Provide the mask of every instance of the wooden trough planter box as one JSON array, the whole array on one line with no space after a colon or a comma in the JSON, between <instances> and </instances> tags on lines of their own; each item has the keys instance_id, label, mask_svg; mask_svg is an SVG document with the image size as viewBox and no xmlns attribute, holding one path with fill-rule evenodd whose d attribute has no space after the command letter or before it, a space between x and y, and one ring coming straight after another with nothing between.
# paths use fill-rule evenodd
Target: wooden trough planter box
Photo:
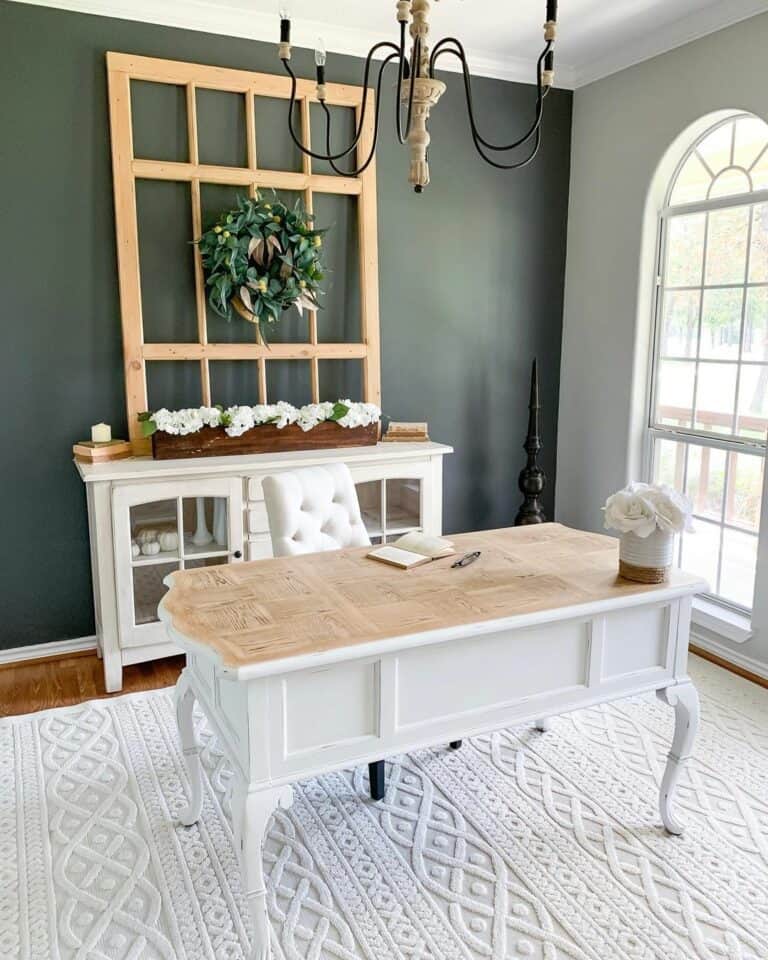
<instances>
[{"instance_id":1,"label":"wooden trough planter box","mask_svg":"<svg viewBox=\"0 0 768 960\"><path fill-rule=\"evenodd\" d=\"M303 431L297 424L291 424L281 429L272 424L258 426L237 437L228 436L223 427L205 427L196 433L180 436L158 431L152 435L152 458L160 460L214 456L255 454L374 445L378 442L379 422L361 427L345 428L332 421L324 421L308 431Z\"/></svg>"}]
</instances>

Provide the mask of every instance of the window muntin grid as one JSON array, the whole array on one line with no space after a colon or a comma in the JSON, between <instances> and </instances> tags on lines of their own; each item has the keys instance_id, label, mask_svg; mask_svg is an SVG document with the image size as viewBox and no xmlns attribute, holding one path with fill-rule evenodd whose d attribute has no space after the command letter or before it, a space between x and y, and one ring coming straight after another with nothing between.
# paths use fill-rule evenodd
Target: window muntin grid
<instances>
[{"instance_id":1,"label":"window muntin grid","mask_svg":"<svg viewBox=\"0 0 768 960\"><path fill-rule=\"evenodd\" d=\"M768 200L688 213L668 212L662 218L662 255L658 294L654 391L651 421L653 426L681 428L704 436L726 435L752 442L765 443L768 424Z\"/></svg>"},{"instance_id":2,"label":"window muntin grid","mask_svg":"<svg viewBox=\"0 0 768 960\"><path fill-rule=\"evenodd\" d=\"M668 194L667 206L675 206L749 193L768 189L768 124L756 117L742 115L720 122L708 130L691 148L674 175Z\"/></svg>"},{"instance_id":3,"label":"window muntin grid","mask_svg":"<svg viewBox=\"0 0 768 960\"><path fill-rule=\"evenodd\" d=\"M692 146L672 178L661 219L650 411L651 473L654 480L668 482L692 497L698 533L679 538L677 562L709 579L713 599L745 611L752 608L768 415L768 124L744 114L715 125Z\"/></svg>"},{"instance_id":4,"label":"window muntin grid","mask_svg":"<svg viewBox=\"0 0 768 960\"><path fill-rule=\"evenodd\" d=\"M676 544L675 563L706 578L713 598L735 608L746 611L752 607L760 516L760 506L765 458L762 453L746 448L733 449L730 443L715 445L706 440L654 433L652 437L653 481L667 483L686 493L693 505L695 533L681 536Z\"/></svg>"},{"instance_id":5,"label":"window muntin grid","mask_svg":"<svg viewBox=\"0 0 768 960\"><path fill-rule=\"evenodd\" d=\"M268 364L290 361L308 364L310 400L319 400L321 361L352 361L361 366L362 399L380 404L380 355L378 309L378 269L375 164L357 178L313 172L311 158L303 155L300 170L260 168L257 156L257 100L287 100L291 83L284 77L123 54L107 53L112 139L113 172L128 425L135 451L144 451L137 414L148 408L147 362L160 366L192 363L198 364L201 403L211 403L211 363L218 361L249 361L253 366L254 401L267 402L285 398L268 396ZM351 198L356 204L360 308L359 340L352 342L320 342L316 313L307 312L308 336L304 342L277 342L268 347L259 341L254 328L252 342L209 342L205 283L198 250L193 247L197 338L191 342L146 342L142 313L142 296L135 184L144 179L186 184L189 190L193 236L200 237L202 225L201 189L208 185L224 185L252 194L261 188L300 193L311 212L316 198L325 194ZM131 112L131 84L135 81L175 86L184 90L187 120L187 160L153 160L135 156ZM245 122L245 166L201 163L197 117L200 91L227 92L242 97ZM373 96L361 88L329 83L325 88L329 105L351 109L358 119L364 96ZM297 101L304 142L310 142L311 107L316 103L316 84L302 79L297 84ZM357 153L367 155L373 134L372 109L368 109Z\"/></svg>"}]
</instances>

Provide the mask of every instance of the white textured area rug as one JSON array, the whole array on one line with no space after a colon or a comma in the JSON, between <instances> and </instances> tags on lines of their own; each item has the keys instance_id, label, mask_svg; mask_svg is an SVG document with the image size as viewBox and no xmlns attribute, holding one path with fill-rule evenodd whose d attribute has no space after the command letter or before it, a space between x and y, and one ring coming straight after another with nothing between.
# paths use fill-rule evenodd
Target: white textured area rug
<instances>
[{"instance_id":1,"label":"white textured area rug","mask_svg":"<svg viewBox=\"0 0 768 960\"><path fill-rule=\"evenodd\" d=\"M758 960L768 957L768 692L695 659L691 670L703 699L703 721L694 757L683 777L678 801L689 827L683 838L668 838L658 824L657 787L672 733L672 712L653 698L633 699L559 718L544 735L526 726L466 741L462 750L433 749L395 758L389 764L386 801L371 803L363 768L302 783L296 788L294 807L272 820L266 850L274 955L281 960L431 960L541 958L548 960L671 960L675 958ZM176 825L173 817L184 801L185 777L169 691L159 690L0 722L0 957L42 960L204 960L246 958L249 933L228 817L228 766L200 717L206 775L203 820L191 829Z\"/></svg>"}]
</instances>

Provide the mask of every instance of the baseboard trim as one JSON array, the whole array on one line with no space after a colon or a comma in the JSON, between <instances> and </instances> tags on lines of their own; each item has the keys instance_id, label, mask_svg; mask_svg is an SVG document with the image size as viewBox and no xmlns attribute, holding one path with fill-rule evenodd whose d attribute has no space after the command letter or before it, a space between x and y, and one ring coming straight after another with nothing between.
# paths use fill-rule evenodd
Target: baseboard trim
<instances>
[{"instance_id":1,"label":"baseboard trim","mask_svg":"<svg viewBox=\"0 0 768 960\"><path fill-rule=\"evenodd\" d=\"M726 647L713 639L692 633L690 647L691 652L732 672L760 686L768 689L768 667L760 661Z\"/></svg>"},{"instance_id":2,"label":"baseboard trim","mask_svg":"<svg viewBox=\"0 0 768 960\"><path fill-rule=\"evenodd\" d=\"M96 635L78 638L61 640L39 644L0 650L0 668L7 666L16 666L25 662L56 659L93 653L97 648L97 642Z\"/></svg>"}]
</instances>

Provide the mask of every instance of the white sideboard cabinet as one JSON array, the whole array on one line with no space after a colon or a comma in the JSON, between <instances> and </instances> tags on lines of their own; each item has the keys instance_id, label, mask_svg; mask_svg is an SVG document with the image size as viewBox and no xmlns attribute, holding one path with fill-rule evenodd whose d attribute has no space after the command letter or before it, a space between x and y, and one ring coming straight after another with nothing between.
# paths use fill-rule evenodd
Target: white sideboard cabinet
<instances>
[{"instance_id":1,"label":"white sideboard cabinet","mask_svg":"<svg viewBox=\"0 0 768 960\"><path fill-rule=\"evenodd\" d=\"M173 570L272 557L262 483L264 477L276 472L336 462L347 462L355 481L366 526L373 542L385 542L414 529L438 536L442 531L442 458L453 449L437 443L382 443L368 447L164 461L136 458L99 464L75 463L86 488L98 650L103 659L106 690L112 692L122 689L122 666L182 652L169 640L156 612L165 590L163 579ZM159 553L133 555L132 544L164 532Z\"/></svg>"}]
</instances>

